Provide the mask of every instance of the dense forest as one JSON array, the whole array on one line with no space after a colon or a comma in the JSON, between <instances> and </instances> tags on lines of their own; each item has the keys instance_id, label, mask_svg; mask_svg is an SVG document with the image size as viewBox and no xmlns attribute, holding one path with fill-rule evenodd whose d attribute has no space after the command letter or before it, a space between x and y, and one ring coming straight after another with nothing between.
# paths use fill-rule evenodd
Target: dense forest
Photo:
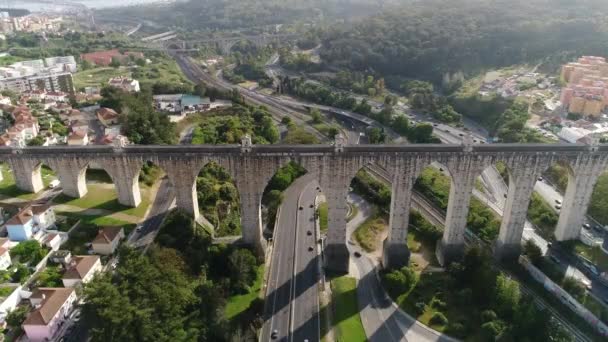
<instances>
[{"instance_id":1,"label":"dense forest","mask_svg":"<svg viewBox=\"0 0 608 342\"><path fill-rule=\"evenodd\" d=\"M186 2L178 2L164 6L145 6L121 7L119 11L112 9L98 11L99 15L138 17L167 26L198 30L210 29L215 30L240 29L292 23L297 22L316 22L332 18L347 18L366 15L377 12L386 3L396 2L396 0L385 0L381 1L369 0L311 0L305 1L293 0L191 0Z\"/></svg>"},{"instance_id":2,"label":"dense forest","mask_svg":"<svg viewBox=\"0 0 608 342\"><path fill-rule=\"evenodd\" d=\"M409 78L421 78L439 82L447 73L452 75L462 72L469 74L488 68L546 60L559 61L583 54L608 55L606 21L608 10L608 2L601 0L566 1L562 0L429 0L425 1L406 1L379 14L363 20L351 26L339 25L325 34L322 40L324 47L321 52L323 60L331 65L361 71L370 71L386 76L394 75Z\"/></svg>"}]
</instances>

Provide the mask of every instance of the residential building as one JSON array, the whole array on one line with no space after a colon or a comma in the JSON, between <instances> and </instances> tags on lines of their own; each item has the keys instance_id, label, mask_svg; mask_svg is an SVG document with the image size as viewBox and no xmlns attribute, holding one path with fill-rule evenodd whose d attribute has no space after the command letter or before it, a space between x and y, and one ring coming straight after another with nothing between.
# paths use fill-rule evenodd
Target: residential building
<instances>
[{"instance_id":1,"label":"residential building","mask_svg":"<svg viewBox=\"0 0 608 342\"><path fill-rule=\"evenodd\" d=\"M10 256L9 249L4 247L0 247L0 270L4 271L5 270L9 268L12 264L11 258Z\"/></svg>"},{"instance_id":2,"label":"residential building","mask_svg":"<svg viewBox=\"0 0 608 342\"><path fill-rule=\"evenodd\" d=\"M573 62L562 66L561 75L562 80L568 84L562 90L560 100L563 106L568 112L597 118L608 105L608 64L604 57L584 56Z\"/></svg>"},{"instance_id":3,"label":"residential building","mask_svg":"<svg viewBox=\"0 0 608 342\"><path fill-rule=\"evenodd\" d=\"M59 248L61 244L62 240L60 235L56 233L49 233L44 237L43 244L48 247L53 251L57 251Z\"/></svg>"},{"instance_id":4,"label":"residential building","mask_svg":"<svg viewBox=\"0 0 608 342\"><path fill-rule=\"evenodd\" d=\"M84 146L89 144L89 139L88 132L84 131L85 132L78 130L71 132L68 136L67 140L67 144L71 146Z\"/></svg>"},{"instance_id":5,"label":"residential building","mask_svg":"<svg viewBox=\"0 0 608 342\"><path fill-rule=\"evenodd\" d=\"M51 226L55 223L55 215L51 206L47 204L29 204L18 212L18 213L6 222L6 226L9 238L12 241L22 241L30 239L35 233L42 229L45 229Z\"/></svg>"},{"instance_id":6,"label":"residential building","mask_svg":"<svg viewBox=\"0 0 608 342\"><path fill-rule=\"evenodd\" d=\"M53 57L45 58L44 62L47 67L60 67L64 71L73 73L77 72L77 64L75 60L74 56L57 56Z\"/></svg>"},{"instance_id":7,"label":"residential building","mask_svg":"<svg viewBox=\"0 0 608 342\"><path fill-rule=\"evenodd\" d=\"M75 287L80 284L85 284L91 280L94 276L94 275L102 270L102 266L100 256L96 255L88 255L86 256L74 256L66 267L67 269L62 278L62 281L65 287Z\"/></svg>"},{"instance_id":8,"label":"residential building","mask_svg":"<svg viewBox=\"0 0 608 342\"><path fill-rule=\"evenodd\" d=\"M119 116L117 112L112 109L103 107L98 110L97 109L96 115L99 121L106 127L118 124L118 120Z\"/></svg>"},{"instance_id":9,"label":"residential building","mask_svg":"<svg viewBox=\"0 0 608 342\"><path fill-rule=\"evenodd\" d=\"M39 288L33 292L30 298L30 302L35 309L30 313L22 325L29 341L34 342L40 342L52 340L59 329L69 316L77 299L75 290L72 288Z\"/></svg>"},{"instance_id":10,"label":"residential building","mask_svg":"<svg viewBox=\"0 0 608 342\"><path fill-rule=\"evenodd\" d=\"M159 111L166 112L172 114L178 114L182 115L191 112L202 111L210 109L211 103L209 98L202 98L198 96L185 94L171 94L167 95L157 95L153 96L154 104L155 108Z\"/></svg>"},{"instance_id":11,"label":"residential building","mask_svg":"<svg viewBox=\"0 0 608 342\"><path fill-rule=\"evenodd\" d=\"M12 101L10 97L8 97L0 95L0 104L5 105L11 105L12 103Z\"/></svg>"},{"instance_id":12,"label":"residential building","mask_svg":"<svg viewBox=\"0 0 608 342\"><path fill-rule=\"evenodd\" d=\"M0 78L0 90L10 90L20 93L37 89L55 92L63 92L73 94L75 91L73 83L72 74L67 72L62 72L60 73L43 73L27 76L18 76L14 77Z\"/></svg>"},{"instance_id":13,"label":"residential building","mask_svg":"<svg viewBox=\"0 0 608 342\"><path fill-rule=\"evenodd\" d=\"M126 92L139 92L140 88L139 81L125 77L124 77L120 76L122 77L117 77L109 79L108 85L117 88L124 90Z\"/></svg>"},{"instance_id":14,"label":"residential building","mask_svg":"<svg viewBox=\"0 0 608 342\"><path fill-rule=\"evenodd\" d=\"M109 255L113 254L119 245L121 240L125 237L123 228L116 226L107 226L100 229L96 237L92 242L92 247L93 251L97 254L105 255Z\"/></svg>"},{"instance_id":15,"label":"residential building","mask_svg":"<svg viewBox=\"0 0 608 342\"><path fill-rule=\"evenodd\" d=\"M51 100L58 102L67 102L69 94L62 92L47 92L45 96L46 99Z\"/></svg>"}]
</instances>

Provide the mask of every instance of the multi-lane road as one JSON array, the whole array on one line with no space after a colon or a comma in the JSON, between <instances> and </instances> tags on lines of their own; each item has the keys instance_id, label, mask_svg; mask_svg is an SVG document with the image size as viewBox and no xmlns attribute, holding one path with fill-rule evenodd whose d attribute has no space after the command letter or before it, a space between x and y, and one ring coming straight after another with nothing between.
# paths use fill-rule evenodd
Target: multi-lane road
<instances>
[{"instance_id":1,"label":"multi-lane road","mask_svg":"<svg viewBox=\"0 0 608 342\"><path fill-rule=\"evenodd\" d=\"M261 341L316 341L320 341L319 300L318 284L319 278L319 263L314 201L318 192L316 183L311 177L304 175L295 181L284 193L284 199L280 208L275 228L269 276L267 282L265 308L265 321L261 335Z\"/></svg>"}]
</instances>

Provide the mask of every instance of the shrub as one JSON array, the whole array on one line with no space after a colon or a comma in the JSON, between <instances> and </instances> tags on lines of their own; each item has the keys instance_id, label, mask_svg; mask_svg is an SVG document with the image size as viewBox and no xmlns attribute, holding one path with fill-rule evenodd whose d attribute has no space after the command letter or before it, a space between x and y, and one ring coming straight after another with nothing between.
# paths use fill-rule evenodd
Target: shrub
<instances>
[{"instance_id":1,"label":"shrub","mask_svg":"<svg viewBox=\"0 0 608 342\"><path fill-rule=\"evenodd\" d=\"M495 312L491 310L486 310L481 313L481 321L484 323L490 322L496 320L497 318L497 316Z\"/></svg>"},{"instance_id":2,"label":"shrub","mask_svg":"<svg viewBox=\"0 0 608 342\"><path fill-rule=\"evenodd\" d=\"M443 313L439 312L435 312L431 318L429 322L431 324L440 325L444 325L448 324L448 320Z\"/></svg>"},{"instance_id":3,"label":"shrub","mask_svg":"<svg viewBox=\"0 0 608 342\"><path fill-rule=\"evenodd\" d=\"M446 333L447 333L452 336L460 338L463 338L467 336L467 330L463 323L450 323L446 329Z\"/></svg>"},{"instance_id":4,"label":"shrub","mask_svg":"<svg viewBox=\"0 0 608 342\"><path fill-rule=\"evenodd\" d=\"M444 309L447 305L446 303L439 298L435 297L434 297L431 302L430 305L434 308L438 310Z\"/></svg>"},{"instance_id":5,"label":"shrub","mask_svg":"<svg viewBox=\"0 0 608 342\"><path fill-rule=\"evenodd\" d=\"M414 306L416 315L420 315L425 311L426 305L424 302L417 302Z\"/></svg>"}]
</instances>

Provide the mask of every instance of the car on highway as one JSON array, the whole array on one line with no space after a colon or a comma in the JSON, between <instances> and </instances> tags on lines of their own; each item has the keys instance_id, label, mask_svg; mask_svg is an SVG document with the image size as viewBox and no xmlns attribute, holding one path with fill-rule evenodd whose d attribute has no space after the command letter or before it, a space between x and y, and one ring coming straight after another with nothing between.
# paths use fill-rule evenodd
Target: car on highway
<instances>
[{"instance_id":1,"label":"car on highway","mask_svg":"<svg viewBox=\"0 0 608 342\"><path fill-rule=\"evenodd\" d=\"M542 177L538 177L538 181L542 182L543 181L543 177L541 176Z\"/></svg>"},{"instance_id":2,"label":"car on highway","mask_svg":"<svg viewBox=\"0 0 608 342\"><path fill-rule=\"evenodd\" d=\"M310 252L314 251L314 247L313 246L309 246L308 249L308 251L312 251Z\"/></svg>"},{"instance_id":3,"label":"car on highway","mask_svg":"<svg viewBox=\"0 0 608 342\"><path fill-rule=\"evenodd\" d=\"M555 203L558 204L562 204L561 200L557 199L555 199Z\"/></svg>"},{"instance_id":4,"label":"car on highway","mask_svg":"<svg viewBox=\"0 0 608 342\"><path fill-rule=\"evenodd\" d=\"M354 254L354 256L358 258L361 257L361 253L357 251L355 251Z\"/></svg>"},{"instance_id":5,"label":"car on highway","mask_svg":"<svg viewBox=\"0 0 608 342\"><path fill-rule=\"evenodd\" d=\"M555 209L559 210L563 207L559 204L557 204L553 207L555 207Z\"/></svg>"},{"instance_id":6,"label":"car on highway","mask_svg":"<svg viewBox=\"0 0 608 342\"><path fill-rule=\"evenodd\" d=\"M589 223L585 223L583 226L584 228L589 229L591 228L591 225Z\"/></svg>"},{"instance_id":7,"label":"car on highway","mask_svg":"<svg viewBox=\"0 0 608 342\"><path fill-rule=\"evenodd\" d=\"M310 204L309 207L310 208L314 208L314 204Z\"/></svg>"},{"instance_id":8,"label":"car on highway","mask_svg":"<svg viewBox=\"0 0 608 342\"><path fill-rule=\"evenodd\" d=\"M299 210L303 210L303 206L299 206Z\"/></svg>"},{"instance_id":9,"label":"car on highway","mask_svg":"<svg viewBox=\"0 0 608 342\"><path fill-rule=\"evenodd\" d=\"M136 227L136 232L140 232L142 230L143 226L144 225L138 224Z\"/></svg>"},{"instance_id":10,"label":"car on highway","mask_svg":"<svg viewBox=\"0 0 608 342\"><path fill-rule=\"evenodd\" d=\"M311 236L312 235L312 231L308 230L307 233L308 236Z\"/></svg>"},{"instance_id":11,"label":"car on highway","mask_svg":"<svg viewBox=\"0 0 608 342\"><path fill-rule=\"evenodd\" d=\"M272 339L276 339L278 336L278 329L277 331L276 329L272 331L271 336Z\"/></svg>"}]
</instances>

